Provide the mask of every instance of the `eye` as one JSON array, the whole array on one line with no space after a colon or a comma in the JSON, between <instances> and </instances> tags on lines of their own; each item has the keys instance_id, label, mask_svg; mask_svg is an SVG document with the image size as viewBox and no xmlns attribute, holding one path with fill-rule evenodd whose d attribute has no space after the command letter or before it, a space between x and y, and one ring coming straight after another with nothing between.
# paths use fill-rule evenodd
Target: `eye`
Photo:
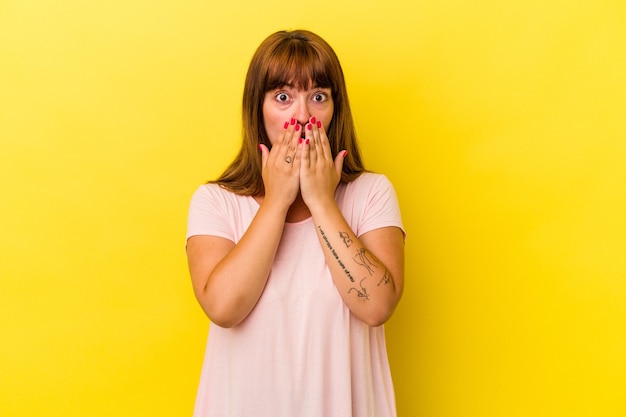
<instances>
[{"instance_id":1,"label":"eye","mask_svg":"<svg viewBox=\"0 0 626 417\"><path fill-rule=\"evenodd\" d=\"M277 92L275 96L276 101L277 101L280 103L285 103L289 101L290 97L288 93L284 92Z\"/></svg>"},{"instance_id":2,"label":"eye","mask_svg":"<svg viewBox=\"0 0 626 417\"><path fill-rule=\"evenodd\" d=\"M313 100L314 101L318 103L322 103L328 100L328 96L326 93L318 92L319 93L315 93L312 98Z\"/></svg>"}]
</instances>

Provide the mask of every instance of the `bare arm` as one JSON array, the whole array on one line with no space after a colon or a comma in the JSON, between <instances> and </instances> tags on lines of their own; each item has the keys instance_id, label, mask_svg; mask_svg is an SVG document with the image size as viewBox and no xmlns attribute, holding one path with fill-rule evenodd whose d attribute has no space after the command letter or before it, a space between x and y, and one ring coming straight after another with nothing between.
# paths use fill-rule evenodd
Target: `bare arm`
<instances>
[{"instance_id":1,"label":"bare arm","mask_svg":"<svg viewBox=\"0 0 626 417\"><path fill-rule=\"evenodd\" d=\"M265 287L282 234L288 209L297 196L299 188L299 169L300 165L296 145L299 135L291 125L270 152L266 147L262 147L263 177L265 188L265 196L256 215L238 243L219 237L202 235L190 237L187 243L187 252L189 268L195 295L204 311L214 324L224 327L236 326L248 316L258 301ZM287 155L294 156L294 163L284 163Z\"/></svg>"},{"instance_id":2,"label":"bare arm","mask_svg":"<svg viewBox=\"0 0 626 417\"><path fill-rule=\"evenodd\" d=\"M404 280L404 235L398 227L386 227L370 231L358 239L343 216L334 198L334 193L339 182L345 153L341 152L333 159L327 137L321 125L313 125L311 129L307 128L307 140L302 154L301 177L301 189L303 198L313 217L320 243L335 284L345 303L354 315L371 326L381 325L389 319L402 295Z\"/></svg>"},{"instance_id":3,"label":"bare arm","mask_svg":"<svg viewBox=\"0 0 626 417\"><path fill-rule=\"evenodd\" d=\"M378 326L385 323L390 318L402 295L404 280L404 239L402 231L396 227L385 227L368 232L359 239L354 234L336 205L318 211L313 215L321 245L334 282L345 303L354 315L371 326Z\"/></svg>"},{"instance_id":4,"label":"bare arm","mask_svg":"<svg viewBox=\"0 0 626 417\"><path fill-rule=\"evenodd\" d=\"M231 327L240 323L252 310L263 292L280 239L284 224L285 215L263 203L256 216L248 229L237 244L225 238L203 235L190 237L187 243L187 252L189 268L194 292L199 303L212 322L222 327Z\"/></svg>"}]
</instances>

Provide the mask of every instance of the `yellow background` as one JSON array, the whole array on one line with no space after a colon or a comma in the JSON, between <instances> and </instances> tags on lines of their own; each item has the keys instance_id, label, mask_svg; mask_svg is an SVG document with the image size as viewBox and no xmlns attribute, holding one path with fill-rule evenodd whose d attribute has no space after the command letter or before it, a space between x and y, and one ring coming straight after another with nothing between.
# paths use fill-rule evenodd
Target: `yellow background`
<instances>
[{"instance_id":1,"label":"yellow background","mask_svg":"<svg viewBox=\"0 0 626 417\"><path fill-rule=\"evenodd\" d=\"M302 27L318 32L334 46L342 62L368 168L387 173L397 188L408 234L406 290L403 301L386 328L400 416L451 417L526 416L625 416L626 410L626 4L623 0L403 1L329 1L303 2L118 0L101 1L3 0L0 7L0 410L1 416L191 416L208 323L193 298L183 253L188 199L199 184L221 172L239 147L240 105L244 73L253 51L264 37L277 29Z\"/></svg>"}]
</instances>

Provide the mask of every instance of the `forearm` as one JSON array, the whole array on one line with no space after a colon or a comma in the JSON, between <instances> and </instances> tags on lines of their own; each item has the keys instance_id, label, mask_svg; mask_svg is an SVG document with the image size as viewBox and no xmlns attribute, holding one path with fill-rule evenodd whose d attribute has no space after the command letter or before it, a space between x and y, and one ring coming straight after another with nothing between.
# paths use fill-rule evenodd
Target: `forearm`
<instances>
[{"instance_id":1,"label":"forearm","mask_svg":"<svg viewBox=\"0 0 626 417\"><path fill-rule=\"evenodd\" d=\"M391 270L379 257L374 251L355 235L343 216L337 205L333 204L325 204L312 211L319 240L334 282L346 305L354 315L371 326L377 326L387 321L393 312L401 296L403 277L394 277L391 271L395 270L399 276L402 272L402 265L398 266L396 260ZM387 259L397 259L403 264L403 253L390 256L384 254Z\"/></svg>"},{"instance_id":2,"label":"forearm","mask_svg":"<svg viewBox=\"0 0 626 417\"><path fill-rule=\"evenodd\" d=\"M284 226L286 210L281 210L264 203L260 208L250 225L240 240L215 267L207 278L199 299L204 310L213 322L223 327L233 327L245 319L255 306L265 287L280 240Z\"/></svg>"}]
</instances>

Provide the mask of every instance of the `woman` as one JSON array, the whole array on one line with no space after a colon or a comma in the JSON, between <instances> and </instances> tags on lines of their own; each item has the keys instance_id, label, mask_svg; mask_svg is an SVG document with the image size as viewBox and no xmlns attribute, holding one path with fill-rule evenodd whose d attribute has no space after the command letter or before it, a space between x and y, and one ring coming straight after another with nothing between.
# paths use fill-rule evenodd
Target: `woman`
<instances>
[{"instance_id":1,"label":"woman","mask_svg":"<svg viewBox=\"0 0 626 417\"><path fill-rule=\"evenodd\" d=\"M219 179L199 187L191 201L187 238L187 254L195 296L212 323L195 408L195 416L250 416L261 417L330 416L395 416L395 402L382 325L389 319L402 294L404 274L404 233L394 189L385 176L364 171L358 148L342 70L334 51L324 40L309 31L275 32L259 46L248 69L243 96L243 143L239 154Z\"/></svg>"}]
</instances>

